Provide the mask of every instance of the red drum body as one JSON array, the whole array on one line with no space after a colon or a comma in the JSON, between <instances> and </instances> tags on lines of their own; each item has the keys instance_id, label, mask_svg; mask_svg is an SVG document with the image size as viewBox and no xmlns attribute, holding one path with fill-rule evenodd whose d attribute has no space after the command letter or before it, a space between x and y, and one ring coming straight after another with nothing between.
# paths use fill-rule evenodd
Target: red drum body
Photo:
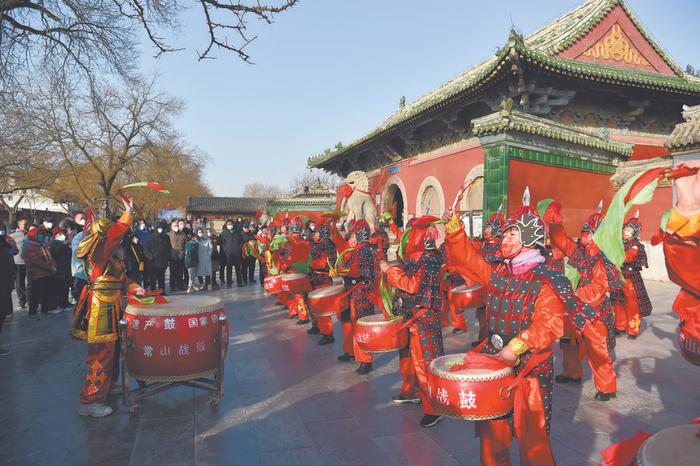
<instances>
[{"instance_id":1,"label":"red drum body","mask_svg":"<svg viewBox=\"0 0 700 466\"><path fill-rule=\"evenodd\" d=\"M282 282L281 275L277 275L273 276L269 276L264 279L264 288L267 293L272 294L276 294L282 291Z\"/></svg>"},{"instance_id":2,"label":"red drum body","mask_svg":"<svg viewBox=\"0 0 700 466\"><path fill-rule=\"evenodd\" d=\"M685 424L664 429L658 432L646 440L637 453L637 462L638 466L685 466L694 464L698 464L698 459L700 456L700 442L697 437L698 426L693 424Z\"/></svg>"},{"instance_id":3,"label":"red drum body","mask_svg":"<svg viewBox=\"0 0 700 466\"><path fill-rule=\"evenodd\" d=\"M287 273L280 276L281 278L281 287L282 291L293 294L311 291L312 289L310 277L306 274L296 273Z\"/></svg>"},{"instance_id":4,"label":"red drum body","mask_svg":"<svg viewBox=\"0 0 700 466\"><path fill-rule=\"evenodd\" d=\"M465 354L452 354L439 357L431 362L427 376L429 395L434 407L443 414L450 417L474 421L499 418L509 413L514 407L513 397L509 388L515 380L513 368L505 368L497 370L467 368L454 372L450 372L450 367L456 364L463 364Z\"/></svg>"},{"instance_id":5,"label":"red drum body","mask_svg":"<svg viewBox=\"0 0 700 466\"><path fill-rule=\"evenodd\" d=\"M359 318L356 323L356 327L355 338L360 349L366 352L377 353L395 351L406 346L409 338L408 328L399 329L404 323L404 318L401 316L394 317L387 320L382 313Z\"/></svg>"},{"instance_id":6,"label":"red drum body","mask_svg":"<svg viewBox=\"0 0 700 466\"><path fill-rule=\"evenodd\" d=\"M308 295L308 302L310 311L317 317L323 317L336 315L341 311L349 308L349 296L346 292L344 285L331 285L310 292Z\"/></svg>"},{"instance_id":7,"label":"red drum body","mask_svg":"<svg viewBox=\"0 0 700 466\"><path fill-rule=\"evenodd\" d=\"M700 366L700 342L696 339L688 332L683 324L681 324L678 329L677 338L678 345L682 356L689 362L697 366Z\"/></svg>"},{"instance_id":8,"label":"red drum body","mask_svg":"<svg viewBox=\"0 0 700 466\"><path fill-rule=\"evenodd\" d=\"M462 285L452 288L452 299L456 309L462 311L469 308L476 308L484 306L483 291L481 285L475 284L470 286L466 285Z\"/></svg>"},{"instance_id":9,"label":"red drum body","mask_svg":"<svg viewBox=\"0 0 700 466\"><path fill-rule=\"evenodd\" d=\"M169 296L170 303L141 306L128 305L124 313L124 319L128 322L125 330L127 351L125 357L129 374L138 380L158 382L170 382L200 378L218 371L222 355L222 343L224 347L224 355L228 344L228 320L225 321L225 340L221 341L221 324L218 317L225 316L224 304L217 298L202 296Z\"/></svg>"}]
</instances>

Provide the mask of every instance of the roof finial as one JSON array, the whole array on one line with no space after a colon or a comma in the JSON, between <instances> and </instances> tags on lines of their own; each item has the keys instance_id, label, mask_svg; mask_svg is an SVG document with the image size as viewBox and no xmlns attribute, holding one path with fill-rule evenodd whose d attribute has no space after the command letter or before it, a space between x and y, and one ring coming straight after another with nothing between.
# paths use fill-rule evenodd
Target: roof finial
<instances>
[{"instance_id":1,"label":"roof finial","mask_svg":"<svg viewBox=\"0 0 700 466\"><path fill-rule=\"evenodd\" d=\"M603 200L601 199L598 204L597 208L597 212L598 214L602 213L603 209Z\"/></svg>"},{"instance_id":2,"label":"roof finial","mask_svg":"<svg viewBox=\"0 0 700 466\"><path fill-rule=\"evenodd\" d=\"M526 186L525 190L523 194L522 202L523 206L530 206L530 201L531 197L530 195L529 186Z\"/></svg>"},{"instance_id":3,"label":"roof finial","mask_svg":"<svg viewBox=\"0 0 700 466\"><path fill-rule=\"evenodd\" d=\"M404 108L406 104L406 97L404 96L403 95L400 99L399 108Z\"/></svg>"}]
</instances>

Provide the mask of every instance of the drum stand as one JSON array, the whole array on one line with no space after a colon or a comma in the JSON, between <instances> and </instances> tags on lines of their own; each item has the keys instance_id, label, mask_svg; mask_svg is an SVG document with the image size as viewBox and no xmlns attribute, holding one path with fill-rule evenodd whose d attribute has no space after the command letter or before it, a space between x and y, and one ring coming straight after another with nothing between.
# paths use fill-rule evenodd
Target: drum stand
<instances>
[{"instance_id":1,"label":"drum stand","mask_svg":"<svg viewBox=\"0 0 700 466\"><path fill-rule=\"evenodd\" d=\"M218 317L219 331L218 343L220 347L219 356L219 365L212 378L198 378L186 380L166 381L147 381L135 379L140 387L134 390L129 388L130 375L126 357L127 351L134 350L133 345L126 341L126 327L129 323L124 319L119 320L120 350L120 358L122 382L123 402L131 414L136 414L140 408L137 402L156 394L177 386L187 386L207 390L213 393L209 403L212 408L217 407L224 394L224 375L225 357L227 348L226 315L222 314Z\"/></svg>"}]
</instances>

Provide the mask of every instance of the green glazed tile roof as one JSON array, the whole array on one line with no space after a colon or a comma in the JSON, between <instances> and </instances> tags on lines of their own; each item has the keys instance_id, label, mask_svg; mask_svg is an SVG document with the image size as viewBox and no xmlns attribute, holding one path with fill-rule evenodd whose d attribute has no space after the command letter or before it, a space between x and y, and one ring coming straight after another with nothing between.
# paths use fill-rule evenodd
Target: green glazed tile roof
<instances>
[{"instance_id":1,"label":"green glazed tile roof","mask_svg":"<svg viewBox=\"0 0 700 466\"><path fill-rule=\"evenodd\" d=\"M425 112L447 104L463 95L477 91L502 70L504 64L516 56L547 71L561 75L616 84L680 93L700 94L700 79L692 77L682 72L637 20L623 0L590 0L523 39L512 32L507 44L493 56L412 102L399 109L375 129L337 151L308 159L309 167L319 167L331 160L348 153L379 135L387 132L422 116ZM645 38L677 74L677 77L558 57L558 53L571 45L590 31L616 5L622 7Z\"/></svg>"},{"instance_id":2,"label":"green glazed tile roof","mask_svg":"<svg viewBox=\"0 0 700 466\"><path fill-rule=\"evenodd\" d=\"M588 132L563 124L515 110L497 112L474 120L472 134L476 136L482 136L499 133L506 131L513 131L540 136L580 145L620 155L626 158L631 156L633 145L609 140Z\"/></svg>"},{"instance_id":3,"label":"green glazed tile roof","mask_svg":"<svg viewBox=\"0 0 700 466\"><path fill-rule=\"evenodd\" d=\"M700 148L700 105L690 107L684 106L682 115L685 121L676 125L674 129L665 144L668 149L675 151L679 151L691 149Z\"/></svg>"}]
</instances>

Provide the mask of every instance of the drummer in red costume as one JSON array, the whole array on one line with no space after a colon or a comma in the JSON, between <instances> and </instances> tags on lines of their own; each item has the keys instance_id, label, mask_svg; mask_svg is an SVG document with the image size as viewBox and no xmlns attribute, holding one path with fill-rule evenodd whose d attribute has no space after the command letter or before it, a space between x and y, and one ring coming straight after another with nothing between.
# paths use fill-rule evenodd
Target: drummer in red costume
<instances>
[{"instance_id":1,"label":"drummer in red costume","mask_svg":"<svg viewBox=\"0 0 700 466\"><path fill-rule=\"evenodd\" d=\"M641 274L642 267L648 267L647 257L644 245L639 241L638 236L641 230L641 224L639 220L639 210L634 217L628 219L623 226L622 234L625 251L625 259L621 270L625 280L623 289L625 297L624 303L614 305L616 334L626 332L629 339L634 339L639 336L640 330L641 317L650 315L652 308Z\"/></svg>"},{"instance_id":2,"label":"drummer in red costume","mask_svg":"<svg viewBox=\"0 0 700 466\"><path fill-rule=\"evenodd\" d=\"M582 329L573 325L566 325L565 336L561 345L564 356L562 373L555 378L558 383L581 383L583 375L582 361L584 357L588 358L597 392L595 398L600 401L607 401L616 396L616 375L613 369L610 353L615 344L614 331L614 317L611 304L623 299L621 277L618 270L606 257L593 240L593 235L603 219L601 201L596 212L588 218L581 228L581 235L578 244L568 237L561 223L553 223L549 226L552 245L562 251L569 259L568 264L576 269L580 275L580 281L576 290L576 296L596 309L596 318L591 324Z\"/></svg>"},{"instance_id":3,"label":"drummer in red costume","mask_svg":"<svg viewBox=\"0 0 700 466\"><path fill-rule=\"evenodd\" d=\"M135 208L132 199L124 194L119 194L126 210L115 223L106 218L90 219L85 230L87 234L79 243L77 257L83 262L87 277L87 282L80 295L72 320L71 336L88 341L88 353L86 358L87 372L86 380L80 395L81 406L78 413L83 416L103 417L112 413L113 409L104 403L110 391L118 391L116 384L119 375L118 352L118 322L121 317L122 307L122 292L125 287L138 294L143 294L144 290L137 284L127 278L123 261L119 255L119 249L122 240L131 227Z\"/></svg>"},{"instance_id":4,"label":"drummer in red costume","mask_svg":"<svg viewBox=\"0 0 700 466\"><path fill-rule=\"evenodd\" d=\"M433 359L444 355L443 339L440 321L443 304L443 298L441 287L443 256L437 251L436 244L438 233L434 224L440 219L430 216L425 216L415 220L412 224L408 244L404 253L405 262L402 267L397 266L391 267L385 260L380 263L381 270L386 276L388 284L403 291L406 296L402 308L405 320L420 315L409 328L410 367L402 365L402 376L405 369L415 380L414 384L421 399L424 415L420 423L423 428L435 425L442 417L433 407L429 398L426 374L430 363ZM395 401L404 401L407 397L402 393L394 397Z\"/></svg>"},{"instance_id":5,"label":"drummer in red costume","mask_svg":"<svg viewBox=\"0 0 700 466\"><path fill-rule=\"evenodd\" d=\"M289 221L287 240L283 249L280 253L281 263L281 271L284 273L305 273L309 272L308 267L310 260L311 248L309 242L302 237L304 223L302 217L294 217ZM290 318L298 317L297 325L303 325L310 322L308 310L303 293L287 294L285 305L288 307L288 314Z\"/></svg>"},{"instance_id":6,"label":"drummer in red costume","mask_svg":"<svg viewBox=\"0 0 700 466\"><path fill-rule=\"evenodd\" d=\"M374 314L374 306L369 297L375 287L376 273L376 263L374 257L374 253L370 244L370 228L366 220L360 219L353 222L351 237L349 244L352 248L345 253L339 265L337 273L344 278L346 287L353 290L350 295L350 308L348 313L341 313L341 319L344 339L343 344L344 353L337 357L339 361L348 362L354 359L359 365L356 371L360 376L372 371L372 355L361 350L358 346L354 338L357 319Z\"/></svg>"},{"instance_id":7,"label":"drummer in red costume","mask_svg":"<svg viewBox=\"0 0 700 466\"><path fill-rule=\"evenodd\" d=\"M482 242L480 243L481 254L487 262L494 263L498 262L501 237L506 220L504 216L501 212L501 205L499 208L487 221L484 225L483 238ZM479 332L477 341L473 342L471 346L476 346L488 336L488 324L486 320L486 306L482 306L476 310L476 314L479 324ZM480 244L475 241L477 247Z\"/></svg>"},{"instance_id":8,"label":"drummer in red costume","mask_svg":"<svg viewBox=\"0 0 700 466\"><path fill-rule=\"evenodd\" d=\"M596 311L575 298L568 281L562 274L547 267L542 252L544 245L544 224L535 210L529 206L529 194L526 190L523 205L506 223L499 252L503 262L489 263L469 240L458 217L454 216L446 225L447 262L451 269L482 285L486 291L486 314L490 336L482 348L483 353L494 355L502 361L512 364L518 374L528 366L531 358L542 359L523 379L512 394L516 399L513 415L498 419L478 422L476 427L481 443L481 464L487 466L511 465L509 448L513 434L519 439L521 465L544 466L554 464L549 439L549 430L552 406L553 364L550 345L562 335L565 311L577 322L587 323Z\"/></svg>"},{"instance_id":9,"label":"drummer in red costume","mask_svg":"<svg viewBox=\"0 0 700 466\"><path fill-rule=\"evenodd\" d=\"M670 279L681 288L673 304L673 309L680 317L682 329L686 337L692 340L695 346L700 344L700 171L693 175L677 179L673 183L679 200L672 209L664 232L663 243L666 266ZM692 168L700 167L700 161L690 161L684 163L687 167Z\"/></svg>"},{"instance_id":10,"label":"drummer in red costume","mask_svg":"<svg viewBox=\"0 0 700 466\"><path fill-rule=\"evenodd\" d=\"M331 238L331 224L334 220L331 219L321 224L317 233L318 239L311 245L311 253L312 259L311 263L312 273L311 283L314 290L320 288L331 285L333 282L329 274L331 265L335 264L337 257L337 252L336 247ZM322 336L318 343L320 345L326 345L334 342L332 317L327 316L316 318L307 333L312 334L321 334Z\"/></svg>"}]
</instances>

